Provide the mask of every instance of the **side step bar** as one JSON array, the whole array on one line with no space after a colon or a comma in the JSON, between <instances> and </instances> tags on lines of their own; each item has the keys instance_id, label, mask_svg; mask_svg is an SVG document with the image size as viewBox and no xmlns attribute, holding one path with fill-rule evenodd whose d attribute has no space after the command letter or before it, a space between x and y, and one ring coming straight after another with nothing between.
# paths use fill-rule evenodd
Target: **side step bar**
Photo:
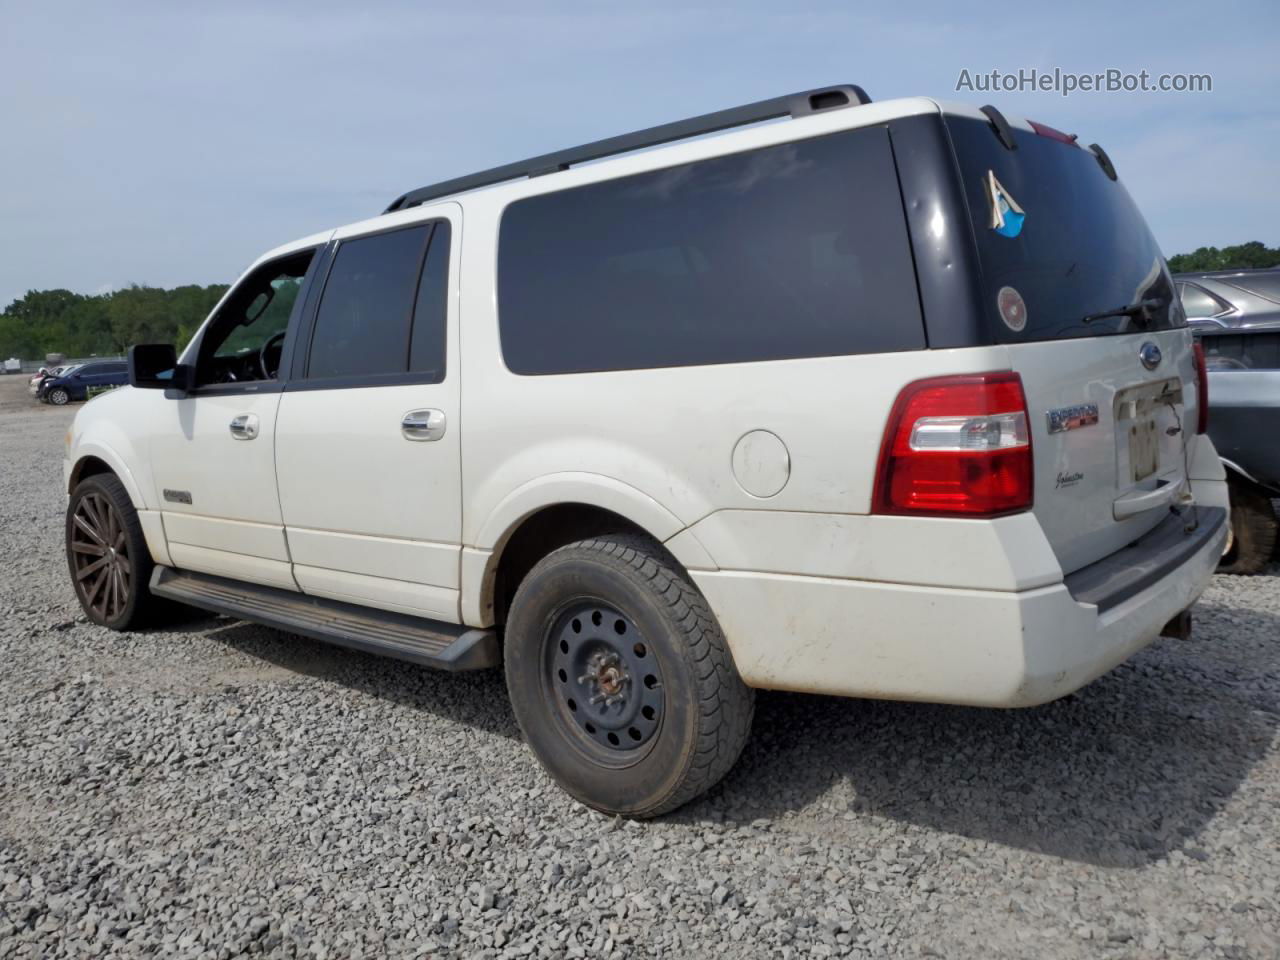
<instances>
[{"instance_id":1,"label":"side step bar","mask_svg":"<svg viewBox=\"0 0 1280 960\"><path fill-rule=\"evenodd\" d=\"M149 586L153 594L184 604L342 646L388 656L447 671L477 670L497 666L501 661L498 640L494 632L410 616L211 575L156 566Z\"/></svg>"}]
</instances>

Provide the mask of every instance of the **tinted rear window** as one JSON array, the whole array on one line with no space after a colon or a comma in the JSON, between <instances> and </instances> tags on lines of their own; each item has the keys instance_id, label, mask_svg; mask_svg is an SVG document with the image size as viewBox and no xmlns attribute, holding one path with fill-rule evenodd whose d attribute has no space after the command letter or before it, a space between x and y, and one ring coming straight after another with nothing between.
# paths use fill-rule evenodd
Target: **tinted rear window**
<instances>
[{"instance_id":1,"label":"tinted rear window","mask_svg":"<svg viewBox=\"0 0 1280 960\"><path fill-rule=\"evenodd\" d=\"M1186 322L1159 247L1122 183L1108 179L1091 151L1015 128L1016 150L1005 149L986 120L949 116L947 122L955 149L981 265L983 306L996 340L1017 341L1089 336L1167 328ZM987 183L991 174L1025 214L1017 236L1006 236L994 230ZM1025 305L1024 329L1013 329L1002 320L998 304L1002 288L1015 289ZM1145 299L1164 301L1146 321L1119 315L1083 323L1083 318Z\"/></svg>"},{"instance_id":2,"label":"tinted rear window","mask_svg":"<svg viewBox=\"0 0 1280 960\"><path fill-rule=\"evenodd\" d=\"M525 375L710 364L922 349L924 334L903 211L886 129L868 128L704 161L524 199L511 204L502 218L498 267L499 311L503 355L510 370Z\"/></svg>"}]
</instances>

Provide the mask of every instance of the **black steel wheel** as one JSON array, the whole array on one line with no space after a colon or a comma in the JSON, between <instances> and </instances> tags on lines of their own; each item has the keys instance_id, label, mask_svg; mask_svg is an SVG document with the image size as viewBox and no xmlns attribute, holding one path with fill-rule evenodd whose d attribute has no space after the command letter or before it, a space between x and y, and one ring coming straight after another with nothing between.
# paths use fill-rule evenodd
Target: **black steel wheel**
<instances>
[{"instance_id":1,"label":"black steel wheel","mask_svg":"<svg viewBox=\"0 0 1280 960\"><path fill-rule=\"evenodd\" d=\"M638 759L658 731L664 712L665 696L661 665L633 620L605 601L575 602L552 622L543 639L547 696L560 705L559 718L584 739L582 747L606 765L625 765Z\"/></svg>"},{"instance_id":2,"label":"black steel wheel","mask_svg":"<svg viewBox=\"0 0 1280 960\"><path fill-rule=\"evenodd\" d=\"M718 783L736 760L748 736L754 703L754 693L741 681L716 620L687 574L659 543L635 534L616 534L570 544L545 556L520 583L506 622L505 669L513 709L526 741L553 778L572 796L603 812L635 817L657 816L682 805Z\"/></svg>"},{"instance_id":3,"label":"black steel wheel","mask_svg":"<svg viewBox=\"0 0 1280 960\"><path fill-rule=\"evenodd\" d=\"M77 597L85 613L92 622L121 631L137 624L149 606L155 606L148 589L148 582L154 565L146 546L136 512L122 484L113 474L98 474L85 479L75 489L68 505L66 524L66 551L69 570Z\"/></svg>"}]
</instances>

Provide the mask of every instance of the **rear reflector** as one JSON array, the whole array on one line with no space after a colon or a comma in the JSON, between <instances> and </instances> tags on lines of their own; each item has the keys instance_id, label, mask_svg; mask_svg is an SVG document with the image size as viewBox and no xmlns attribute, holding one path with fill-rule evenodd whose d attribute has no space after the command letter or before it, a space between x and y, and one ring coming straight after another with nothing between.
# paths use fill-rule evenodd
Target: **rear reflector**
<instances>
[{"instance_id":1,"label":"rear reflector","mask_svg":"<svg viewBox=\"0 0 1280 960\"><path fill-rule=\"evenodd\" d=\"M1025 398L1019 375L1011 371L920 380L906 386L899 395L890 414L882 444L872 511L881 514L911 514L987 517L1028 510L1033 502L1033 463Z\"/></svg>"},{"instance_id":2,"label":"rear reflector","mask_svg":"<svg viewBox=\"0 0 1280 960\"><path fill-rule=\"evenodd\" d=\"M1193 345L1197 385L1197 403L1198 407L1197 428L1197 434L1203 434L1207 432L1209 413L1209 389L1204 349L1201 343L1197 341Z\"/></svg>"}]
</instances>

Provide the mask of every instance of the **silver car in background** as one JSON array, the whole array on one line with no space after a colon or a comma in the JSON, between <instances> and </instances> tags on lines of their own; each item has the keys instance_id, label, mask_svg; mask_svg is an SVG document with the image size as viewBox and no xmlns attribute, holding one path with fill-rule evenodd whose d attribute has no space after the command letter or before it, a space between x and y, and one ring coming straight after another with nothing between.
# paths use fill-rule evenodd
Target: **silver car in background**
<instances>
[{"instance_id":1,"label":"silver car in background","mask_svg":"<svg viewBox=\"0 0 1280 960\"><path fill-rule=\"evenodd\" d=\"M1209 433L1227 469L1232 503L1232 533L1219 570L1230 573L1255 573L1263 571L1274 555L1279 525L1273 499L1280 491L1280 373L1280 268L1178 274L1174 279L1189 321L1204 351L1210 386Z\"/></svg>"}]
</instances>

